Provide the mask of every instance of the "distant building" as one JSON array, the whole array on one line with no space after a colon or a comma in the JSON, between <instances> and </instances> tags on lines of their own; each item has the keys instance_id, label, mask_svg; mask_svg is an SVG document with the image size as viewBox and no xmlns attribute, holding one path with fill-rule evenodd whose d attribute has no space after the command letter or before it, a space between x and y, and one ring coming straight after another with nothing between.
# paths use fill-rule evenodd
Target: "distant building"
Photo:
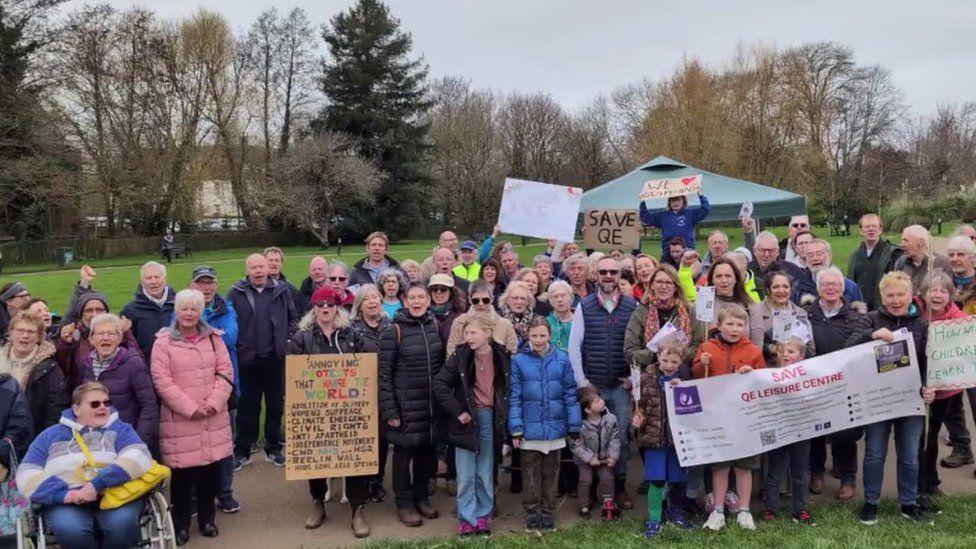
<instances>
[{"instance_id":1,"label":"distant building","mask_svg":"<svg viewBox=\"0 0 976 549\"><path fill-rule=\"evenodd\" d=\"M201 182L195 205L198 219L213 218L233 218L240 217L238 206L229 180L207 180Z\"/></svg>"}]
</instances>

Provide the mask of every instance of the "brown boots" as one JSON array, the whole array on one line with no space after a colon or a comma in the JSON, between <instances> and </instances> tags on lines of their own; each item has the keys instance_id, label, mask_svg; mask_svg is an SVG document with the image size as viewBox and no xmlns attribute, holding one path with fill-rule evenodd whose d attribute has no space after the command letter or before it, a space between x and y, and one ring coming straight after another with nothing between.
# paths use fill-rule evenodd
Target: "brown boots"
<instances>
[{"instance_id":1,"label":"brown boots","mask_svg":"<svg viewBox=\"0 0 976 549\"><path fill-rule=\"evenodd\" d=\"M313 509L307 516L305 523L305 528L310 529L315 529L321 526L326 518L326 513L324 507L324 502L317 500L313 500Z\"/></svg>"},{"instance_id":2,"label":"brown boots","mask_svg":"<svg viewBox=\"0 0 976 549\"><path fill-rule=\"evenodd\" d=\"M364 506L359 506L353 509L351 524L354 535L358 538L364 538L370 535L370 530L364 516Z\"/></svg>"}]
</instances>

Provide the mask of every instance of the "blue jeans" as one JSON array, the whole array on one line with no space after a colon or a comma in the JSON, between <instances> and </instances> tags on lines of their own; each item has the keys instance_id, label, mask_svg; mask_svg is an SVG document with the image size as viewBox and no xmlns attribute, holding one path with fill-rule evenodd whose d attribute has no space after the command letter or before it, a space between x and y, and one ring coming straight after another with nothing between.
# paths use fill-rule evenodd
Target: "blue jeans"
<instances>
[{"instance_id":1,"label":"blue jeans","mask_svg":"<svg viewBox=\"0 0 976 549\"><path fill-rule=\"evenodd\" d=\"M893 426L894 430L897 464L897 474L898 496L901 505L915 505L917 497L920 443L924 427L925 416L911 416L879 422L865 426L865 448L863 481L865 502L877 505L880 501L884 470L884 465L887 453L889 436Z\"/></svg>"},{"instance_id":2,"label":"blue jeans","mask_svg":"<svg viewBox=\"0 0 976 549\"><path fill-rule=\"evenodd\" d=\"M493 506L493 465L494 457L493 434L493 410L485 408L477 410L474 416L477 423L478 451L474 452L459 447L455 448L455 460L457 472L457 513L459 521L464 521L473 526L477 524L479 518L491 515Z\"/></svg>"},{"instance_id":3,"label":"blue jeans","mask_svg":"<svg viewBox=\"0 0 976 549\"><path fill-rule=\"evenodd\" d=\"M616 417L619 428L620 448L620 456L614 468L614 476L617 481L625 481L627 472L627 463L629 456L629 427L631 423L631 406L629 392L623 386L619 385L614 389L600 389L600 396L604 399L607 409Z\"/></svg>"},{"instance_id":4,"label":"blue jeans","mask_svg":"<svg viewBox=\"0 0 976 549\"><path fill-rule=\"evenodd\" d=\"M126 548L136 545L140 540L141 534L139 521L144 501L140 500L112 510L100 510L97 502L82 505L66 504L53 506L44 510L44 517L53 532L58 544L65 549Z\"/></svg>"}]
</instances>

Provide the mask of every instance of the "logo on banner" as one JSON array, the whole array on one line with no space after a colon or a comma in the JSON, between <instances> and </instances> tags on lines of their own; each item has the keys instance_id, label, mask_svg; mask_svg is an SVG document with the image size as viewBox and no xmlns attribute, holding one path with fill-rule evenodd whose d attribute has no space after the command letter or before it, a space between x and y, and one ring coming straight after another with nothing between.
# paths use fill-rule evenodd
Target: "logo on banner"
<instances>
[{"instance_id":1,"label":"logo on banner","mask_svg":"<svg viewBox=\"0 0 976 549\"><path fill-rule=\"evenodd\" d=\"M902 340L887 344L881 345L875 348L875 354L878 373L886 373L910 365L910 361L907 341Z\"/></svg>"},{"instance_id":2,"label":"logo on banner","mask_svg":"<svg viewBox=\"0 0 976 549\"><path fill-rule=\"evenodd\" d=\"M679 415L684 415L698 413L702 412L702 407L697 386L684 387L676 386L674 389L675 413Z\"/></svg>"}]
</instances>

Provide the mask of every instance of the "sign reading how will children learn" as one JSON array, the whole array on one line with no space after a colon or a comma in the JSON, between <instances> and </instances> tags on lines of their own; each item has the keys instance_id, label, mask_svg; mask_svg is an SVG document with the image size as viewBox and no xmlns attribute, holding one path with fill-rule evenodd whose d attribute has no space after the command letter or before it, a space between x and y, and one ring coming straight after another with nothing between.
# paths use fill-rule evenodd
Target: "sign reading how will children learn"
<instances>
[{"instance_id":1,"label":"sign reading how will children learn","mask_svg":"<svg viewBox=\"0 0 976 549\"><path fill-rule=\"evenodd\" d=\"M639 195L641 201L659 198L668 198L672 197L698 193L702 187L702 177L700 173L692 176L678 178L658 179L646 181Z\"/></svg>"},{"instance_id":2,"label":"sign reading how will children learn","mask_svg":"<svg viewBox=\"0 0 976 549\"><path fill-rule=\"evenodd\" d=\"M296 480L377 474L379 468L378 451L377 355L373 353L347 354L288 355L286 361L286 480Z\"/></svg>"},{"instance_id":3,"label":"sign reading how will children learn","mask_svg":"<svg viewBox=\"0 0 976 549\"><path fill-rule=\"evenodd\" d=\"M684 381L666 391L668 413L678 458L682 467L733 460L756 455L793 443L888 419L925 414L925 407L920 394L921 378L912 337L890 343L875 341L801 361L785 367L760 369L744 374L732 374L692 381Z\"/></svg>"},{"instance_id":4,"label":"sign reading how will children learn","mask_svg":"<svg viewBox=\"0 0 976 549\"><path fill-rule=\"evenodd\" d=\"M583 189L523 180L507 178L504 185L498 221L501 231L506 233L548 239L552 238L568 242L574 240L577 220Z\"/></svg>"},{"instance_id":5,"label":"sign reading how will children learn","mask_svg":"<svg viewBox=\"0 0 976 549\"><path fill-rule=\"evenodd\" d=\"M629 250L638 248L641 234L641 226L636 209L610 209L606 210L586 210L583 219L583 226L584 244L587 249L599 249L610 250L614 249Z\"/></svg>"},{"instance_id":6,"label":"sign reading how will children learn","mask_svg":"<svg viewBox=\"0 0 976 549\"><path fill-rule=\"evenodd\" d=\"M930 322L926 352L928 356L927 386L936 389L956 389L976 387L976 317L970 316L958 319Z\"/></svg>"}]
</instances>

